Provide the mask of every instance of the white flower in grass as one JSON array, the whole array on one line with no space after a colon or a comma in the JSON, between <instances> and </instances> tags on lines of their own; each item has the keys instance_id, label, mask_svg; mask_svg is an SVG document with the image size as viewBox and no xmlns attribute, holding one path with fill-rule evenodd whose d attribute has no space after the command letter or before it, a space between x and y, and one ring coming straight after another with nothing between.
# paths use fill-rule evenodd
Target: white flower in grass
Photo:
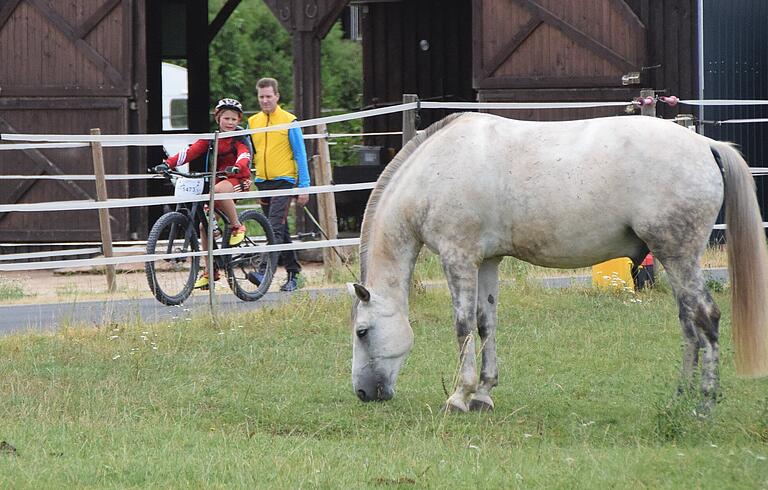
<instances>
[{"instance_id":1,"label":"white flower in grass","mask_svg":"<svg viewBox=\"0 0 768 490\"><path fill-rule=\"evenodd\" d=\"M116 360L120 358L122 356L118 354L119 355L114 356L112 359L112 360Z\"/></svg>"}]
</instances>

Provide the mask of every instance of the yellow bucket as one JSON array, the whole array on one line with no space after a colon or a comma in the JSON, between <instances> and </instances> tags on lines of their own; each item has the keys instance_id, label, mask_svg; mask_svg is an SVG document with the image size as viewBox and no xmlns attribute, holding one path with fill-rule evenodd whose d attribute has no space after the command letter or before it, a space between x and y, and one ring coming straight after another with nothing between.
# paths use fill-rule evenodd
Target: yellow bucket
<instances>
[{"instance_id":1,"label":"yellow bucket","mask_svg":"<svg viewBox=\"0 0 768 490\"><path fill-rule=\"evenodd\" d=\"M597 264L592 267L592 280L593 286L600 287L604 287L625 288L634 289L634 284L631 273L632 263L631 259L625 257L621 257Z\"/></svg>"}]
</instances>

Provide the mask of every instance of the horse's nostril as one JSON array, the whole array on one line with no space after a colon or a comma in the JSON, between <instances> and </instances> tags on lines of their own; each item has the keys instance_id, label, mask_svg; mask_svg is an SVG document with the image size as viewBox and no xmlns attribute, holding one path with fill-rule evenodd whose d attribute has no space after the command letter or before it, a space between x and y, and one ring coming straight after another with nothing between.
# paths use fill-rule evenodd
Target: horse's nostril
<instances>
[{"instance_id":1,"label":"horse's nostril","mask_svg":"<svg viewBox=\"0 0 768 490\"><path fill-rule=\"evenodd\" d=\"M357 396L363 401L367 401L367 397L365 391L361 389L357 390Z\"/></svg>"}]
</instances>

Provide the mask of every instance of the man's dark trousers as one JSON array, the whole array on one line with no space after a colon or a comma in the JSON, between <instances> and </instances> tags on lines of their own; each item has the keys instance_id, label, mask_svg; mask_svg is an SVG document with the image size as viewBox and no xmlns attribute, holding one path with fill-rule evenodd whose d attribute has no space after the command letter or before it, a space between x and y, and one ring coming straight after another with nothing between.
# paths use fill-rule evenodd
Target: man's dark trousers
<instances>
[{"instance_id":1,"label":"man's dark trousers","mask_svg":"<svg viewBox=\"0 0 768 490\"><path fill-rule=\"evenodd\" d=\"M291 202L295 196L276 196L272 197L260 198L260 203L264 213L267 217L273 229L277 243L281 243L285 244L292 243L287 220ZM295 250L280 251L280 258L279 263L285 266L286 272L300 273L301 267L298 262ZM295 186L287 180L269 180L255 183L259 191L290 189Z\"/></svg>"}]
</instances>

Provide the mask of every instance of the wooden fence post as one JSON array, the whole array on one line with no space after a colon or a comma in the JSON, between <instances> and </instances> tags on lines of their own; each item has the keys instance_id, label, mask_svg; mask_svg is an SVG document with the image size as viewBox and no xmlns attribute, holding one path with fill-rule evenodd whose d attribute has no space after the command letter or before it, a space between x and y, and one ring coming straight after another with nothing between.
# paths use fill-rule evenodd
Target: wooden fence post
<instances>
[{"instance_id":1,"label":"wooden fence post","mask_svg":"<svg viewBox=\"0 0 768 490\"><path fill-rule=\"evenodd\" d=\"M317 195L320 223L323 228L327 240L335 240L338 236L338 227L334 194L329 192ZM332 169L328 141L327 137L318 140L318 147L319 155L312 160L315 165L315 175L316 185L330 185L332 181ZM341 264L338 257L331 248L326 247L322 249L323 251L323 259L326 278L330 278L331 273L333 269L339 267ZM325 124L320 124L317 126L319 134L327 134L327 128Z\"/></svg>"},{"instance_id":2,"label":"wooden fence post","mask_svg":"<svg viewBox=\"0 0 768 490\"><path fill-rule=\"evenodd\" d=\"M92 156L94 170L97 201L102 202L107 200L107 191L104 166L103 151L101 143L97 141L91 142ZM103 208L98 210L99 216L99 221L102 244L103 256L109 258L113 257L112 239L109 213L108 209ZM115 265L109 263L106 267L106 272L108 291L111 293L116 291L116 280ZM90 135L101 135L100 128L94 128L90 130Z\"/></svg>"},{"instance_id":3,"label":"wooden fence post","mask_svg":"<svg viewBox=\"0 0 768 490\"><path fill-rule=\"evenodd\" d=\"M654 103L649 105L643 104L640 109L641 111L641 115L656 117L656 104L654 100ZM649 97L655 100L655 93L654 89L642 89L639 96L643 99Z\"/></svg>"},{"instance_id":4,"label":"wooden fence post","mask_svg":"<svg viewBox=\"0 0 768 490\"><path fill-rule=\"evenodd\" d=\"M402 146L405 146L407 142L416 136L416 110L407 110L402 112ZM403 94L403 104L418 101L418 96L414 94Z\"/></svg>"}]
</instances>

